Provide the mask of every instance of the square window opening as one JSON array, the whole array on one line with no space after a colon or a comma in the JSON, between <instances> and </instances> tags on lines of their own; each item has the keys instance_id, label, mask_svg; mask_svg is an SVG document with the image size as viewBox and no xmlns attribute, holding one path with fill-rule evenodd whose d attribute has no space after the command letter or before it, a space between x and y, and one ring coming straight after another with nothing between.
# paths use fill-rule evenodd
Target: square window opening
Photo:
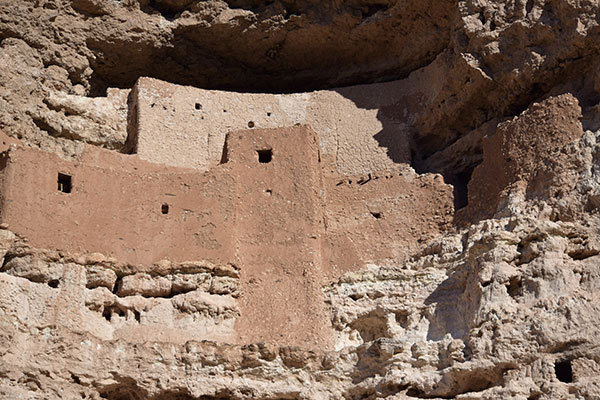
<instances>
[{"instance_id":1,"label":"square window opening","mask_svg":"<svg viewBox=\"0 0 600 400\"><path fill-rule=\"evenodd\" d=\"M61 173L58 173L58 176L57 181L58 187L57 188L59 192L67 193L71 193L72 189L72 177L69 175Z\"/></svg>"},{"instance_id":2,"label":"square window opening","mask_svg":"<svg viewBox=\"0 0 600 400\"><path fill-rule=\"evenodd\" d=\"M163 203L161 207L161 213L165 215L169 213L169 205L167 203Z\"/></svg>"},{"instance_id":3,"label":"square window opening","mask_svg":"<svg viewBox=\"0 0 600 400\"><path fill-rule=\"evenodd\" d=\"M272 149L267 149L265 150L259 150L257 151L258 155L258 159L259 163L270 163L272 160Z\"/></svg>"}]
</instances>

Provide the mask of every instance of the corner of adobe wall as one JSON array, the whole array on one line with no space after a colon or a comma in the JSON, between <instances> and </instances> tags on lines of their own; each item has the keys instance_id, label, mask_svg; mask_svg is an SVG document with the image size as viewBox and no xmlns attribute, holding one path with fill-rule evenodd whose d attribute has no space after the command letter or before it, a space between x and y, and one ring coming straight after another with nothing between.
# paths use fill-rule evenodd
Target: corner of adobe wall
<instances>
[{"instance_id":1,"label":"corner of adobe wall","mask_svg":"<svg viewBox=\"0 0 600 400\"><path fill-rule=\"evenodd\" d=\"M542 198L546 197L542 192L549 192L554 183L551 178L559 173L565 162L560 155L561 149L580 138L584 134L581 122L582 111L578 101L572 94L568 93L551 97L530 106L518 116L510 120L499 124L494 135L483 139L483 162L475 169L468 187L468 205L464 216L466 221L493 218L504 205L509 192L522 192L529 195L534 191L538 191ZM553 163L558 165L553 165L545 176L539 176L540 171Z\"/></svg>"},{"instance_id":2,"label":"corner of adobe wall","mask_svg":"<svg viewBox=\"0 0 600 400\"><path fill-rule=\"evenodd\" d=\"M139 107L138 103L140 82L144 79L143 77L138 79L138 80L133 87L130 92L127 99L128 110L127 117L127 136L123 150L124 153L129 154L133 154L137 153L140 124Z\"/></svg>"}]
</instances>

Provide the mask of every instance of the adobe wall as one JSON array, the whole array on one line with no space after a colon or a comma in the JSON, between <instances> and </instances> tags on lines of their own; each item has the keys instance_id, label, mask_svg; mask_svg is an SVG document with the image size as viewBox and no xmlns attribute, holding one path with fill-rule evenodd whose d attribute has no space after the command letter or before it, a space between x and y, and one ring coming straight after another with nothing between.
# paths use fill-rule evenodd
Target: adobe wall
<instances>
[{"instance_id":1,"label":"adobe wall","mask_svg":"<svg viewBox=\"0 0 600 400\"><path fill-rule=\"evenodd\" d=\"M206 170L219 163L226 134L232 131L251 128L276 128L306 123L317 132L323 155L331 157L340 173L349 175L387 170L399 163L409 163L411 159L408 126L412 104L420 95L423 88L411 80L400 81L296 94L257 94L207 90L173 84L150 78L140 78L133 89L130 101L130 121L128 129L128 148L141 158L155 163Z\"/></svg>"},{"instance_id":2,"label":"adobe wall","mask_svg":"<svg viewBox=\"0 0 600 400\"><path fill-rule=\"evenodd\" d=\"M242 343L262 341L330 347L334 341L321 291L322 283L320 242L323 234L319 148L315 132L305 126L265 131L257 130L233 134L228 139L226 162L206 172L147 163L137 158L90 147L75 161L64 160L53 154L17 146L4 153L4 167L2 171L2 204L0 220L36 247L61 249L79 253L99 252L125 262L146 265L165 259L178 262L204 260L217 264L231 263L239 266L243 296L239 305L241 312L235 330ZM58 173L71 176L70 193L59 191ZM260 162L257 150L270 150L270 162ZM163 205L168 205L168 214L163 214Z\"/></svg>"},{"instance_id":3,"label":"adobe wall","mask_svg":"<svg viewBox=\"0 0 600 400\"><path fill-rule=\"evenodd\" d=\"M408 168L398 168L382 173L341 177L330 159L321 155L317 137L305 126L272 130L248 130L230 135L227 147L227 163L217 165L207 172L175 167L166 167L91 146L72 163L51 153L16 147L9 150L3 174L3 202L1 220L39 247L57 248L75 252L99 252L132 264L147 264L166 259L179 262L200 259L218 263L239 261L241 243L248 247L242 254L259 253L275 240L290 240L301 227L320 239L301 242L293 251L323 253L329 267L339 271L362 267L365 263L401 259L417 248L419 244L443 232L452 219L452 188L438 175L418 175ZM68 195L57 190L57 173L73 176L73 190ZM258 163L257 148L262 146L273 150L272 163ZM168 205L168 214L161 213L163 204ZM296 223L289 223L297 213Z\"/></svg>"},{"instance_id":4,"label":"adobe wall","mask_svg":"<svg viewBox=\"0 0 600 400\"><path fill-rule=\"evenodd\" d=\"M131 264L148 264L164 259L180 261L203 259L214 262L235 262L240 243L254 243L259 247L283 234L285 241L310 221L310 234L315 235L315 229L322 226L321 218L316 222L311 213L320 213L320 171L317 141L313 131L303 126L284 129L265 131L257 130L231 135L228 141L228 161L205 173L190 169L163 166L90 146L74 161L65 160L54 154L16 146L5 153L6 165L2 173L3 187L2 221L40 247L54 247L76 252L97 251ZM58 174L69 175L73 181L70 194L57 189ZM270 163L259 163L256 147L268 147L274 155ZM290 222L296 214L298 220L282 232L281 217ZM265 237L273 229L273 237Z\"/></svg>"},{"instance_id":5,"label":"adobe wall","mask_svg":"<svg viewBox=\"0 0 600 400\"><path fill-rule=\"evenodd\" d=\"M326 226L326 232L324 248L324 260L334 272L339 273L358 269L369 263L380 264L388 260L397 265L417 251L421 244L425 243L451 229L451 224L454 212L452 186L445 184L441 175L433 174L419 175L409 168L397 168L397 169L375 174L366 174L341 178L333 173L325 174L325 183L324 218Z\"/></svg>"},{"instance_id":6,"label":"adobe wall","mask_svg":"<svg viewBox=\"0 0 600 400\"><path fill-rule=\"evenodd\" d=\"M72 252L99 252L131 264L148 264L164 259L176 261L205 260L217 263L233 261L233 241L230 233L233 229L233 179L227 174L220 174L221 167L205 175L189 169L167 168L90 146L74 161L64 160L54 154L20 147L12 148L5 155L7 163L2 175L3 201L1 219L13 231L25 237L37 247L62 249ZM57 179L59 172L72 177L72 193L63 193L57 189ZM168 214L163 214L163 204L168 205Z\"/></svg>"},{"instance_id":7,"label":"adobe wall","mask_svg":"<svg viewBox=\"0 0 600 400\"><path fill-rule=\"evenodd\" d=\"M318 141L314 131L304 126L285 129L244 131L230 134L227 141L227 160L236 184L236 226L234 232L244 294L240 304L241 314L235 327L243 342L258 339L272 342L301 343L312 343L327 348L334 342L321 288L324 283L321 256L321 243L324 233L321 197L322 183ZM258 151L272 150L271 162L257 163Z\"/></svg>"},{"instance_id":8,"label":"adobe wall","mask_svg":"<svg viewBox=\"0 0 600 400\"><path fill-rule=\"evenodd\" d=\"M176 262L205 260L218 265L233 264L239 267L242 296L239 300L240 314L234 329L241 343L261 341L305 345L332 346L333 337L321 288L343 272L362 268L368 263L402 262L422 243L439 235L452 220L452 189L438 174L418 175L409 168L397 168L382 174L367 174L349 177L340 175L330 157L323 157L316 132L307 126L277 129L255 129L229 133L220 163L206 172L150 163L132 155L125 155L90 146L75 160L65 160L52 153L6 144L10 149L3 153L1 221L11 230L27 239L32 246L81 253L98 252L141 267L166 259ZM57 181L58 173L71 176L71 193L60 192Z\"/></svg>"}]
</instances>

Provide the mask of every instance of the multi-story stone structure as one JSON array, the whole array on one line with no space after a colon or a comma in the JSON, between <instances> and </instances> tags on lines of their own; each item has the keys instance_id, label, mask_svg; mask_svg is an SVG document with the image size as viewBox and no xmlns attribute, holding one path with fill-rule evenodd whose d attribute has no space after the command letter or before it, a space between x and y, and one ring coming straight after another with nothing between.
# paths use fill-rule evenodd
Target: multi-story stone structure
<instances>
[{"instance_id":1,"label":"multi-story stone structure","mask_svg":"<svg viewBox=\"0 0 600 400\"><path fill-rule=\"evenodd\" d=\"M143 266L167 260L173 262L202 261L217 265L233 265L240 270L241 289L240 314L233 334L242 342L264 340L332 345L333 339L326 308L320 294L321 288L330 278L373 262L403 259L421 242L442 231L452 217L452 190L439 175L417 175L409 168L392 168L355 175L340 174L336 160L323 152L317 133L307 126L229 131L220 147L207 141L208 127L200 127L198 136L191 135L192 125L179 140L173 136L175 131L152 129L146 125L144 104L141 100L133 105L130 132L131 154L122 154L90 146L75 160L65 160L56 155L12 144L3 152L1 222L39 248L53 248L76 253L98 252L134 266ZM177 149L187 143L188 151L178 156ZM220 115L214 129L220 129L223 119ZM278 110L265 106L269 110L275 118ZM158 116L165 116L161 104Z\"/></svg>"}]
</instances>

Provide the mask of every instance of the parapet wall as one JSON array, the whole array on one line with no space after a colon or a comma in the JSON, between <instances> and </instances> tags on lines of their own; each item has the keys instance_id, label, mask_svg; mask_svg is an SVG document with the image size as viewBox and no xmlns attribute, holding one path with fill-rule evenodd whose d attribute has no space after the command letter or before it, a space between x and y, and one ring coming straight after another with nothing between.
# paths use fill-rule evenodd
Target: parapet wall
<instances>
[{"instance_id":1,"label":"parapet wall","mask_svg":"<svg viewBox=\"0 0 600 400\"><path fill-rule=\"evenodd\" d=\"M387 170L395 167L397 163L410 163L411 155L408 126L412 104L422 96L411 80L401 81L295 94L257 94L207 90L173 84L150 78L140 78L133 89L131 97L127 148L141 158L156 163L207 170L220 162L227 132L244 129L275 128L304 124L311 126L317 133L323 155L332 158L338 172L349 175Z\"/></svg>"}]
</instances>

